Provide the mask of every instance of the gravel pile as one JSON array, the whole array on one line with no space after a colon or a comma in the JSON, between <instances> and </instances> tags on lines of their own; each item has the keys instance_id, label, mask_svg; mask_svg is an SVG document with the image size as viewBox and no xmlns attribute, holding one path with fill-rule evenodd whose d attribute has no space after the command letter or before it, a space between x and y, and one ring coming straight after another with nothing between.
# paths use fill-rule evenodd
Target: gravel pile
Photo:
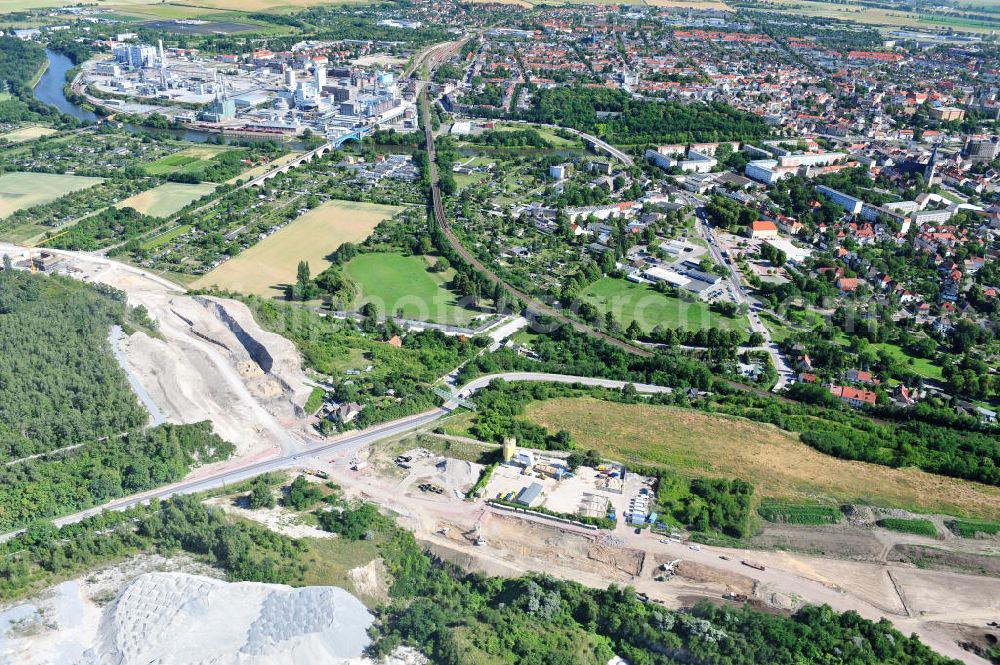
<instances>
[{"instance_id":1,"label":"gravel pile","mask_svg":"<svg viewBox=\"0 0 1000 665\"><path fill-rule=\"evenodd\" d=\"M163 665L302 665L355 662L369 642L367 630L374 618L357 598L337 587L312 587L296 589L281 585L254 583L229 583L205 577L178 573L150 573L139 577L126 587L106 610L95 645L83 660L90 665L133 665L152 663Z\"/></svg>"}]
</instances>

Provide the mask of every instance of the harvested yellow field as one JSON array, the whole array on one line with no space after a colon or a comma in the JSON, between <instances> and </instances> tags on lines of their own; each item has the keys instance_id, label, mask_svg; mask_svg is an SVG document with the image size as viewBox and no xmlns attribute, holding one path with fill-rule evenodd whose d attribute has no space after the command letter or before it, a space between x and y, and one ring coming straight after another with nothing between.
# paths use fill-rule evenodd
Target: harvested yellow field
<instances>
[{"instance_id":1,"label":"harvested yellow field","mask_svg":"<svg viewBox=\"0 0 1000 665\"><path fill-rule=\"evenodd\" d=\"M934 30L940 28L964 32L994 32L997 27L994 21L986 22L926 12L915 12L865 6L849 2L845 3L831 3L812 0L774 0L768 8L800 16L845 20L886 29L903 27L921 30Z\"/></svg>"},{"instance_id":2,"label":"harvested yellow field","mask_svg":"<svg viewBox=\"0 0 1000 665\"><path fill-rule=\"evenodd\" d=\"M353 4L367 4L372 0L199 0L195 3L190 3L199 7L206 8L252 12L304 8L320 5ZM183 1L175 4L185 4Z\"/></svg>"},{"instance_id":3,"label":"harvested yellow field","mask_svg":"<svg viewBox=\"0 0 1000 665\"><path fill-rule=\"evenodd\" d=\"M216 268L192 284L193 288L217 287L241 293L272 297L283 295L285 286L295 282L298 262L304 260L309 263L312 274L316 275L331 264L325 258L345 242L360 242L367 238L380 222L391 217L399 211L399 207L344 201L330 201L306 213L266 239Z\"/></svg>"},{"instance_id":4,"label":"harvested yellow field","mask_svg":"<svg viewBox=\"0 0 1000 665\"><path fill-rule=\"evenodd\" d=\"M526 418L553 431L568 430L579 449L595 449L611 458L627 462L656 464L689 476L740 477L755 484L759 496L828 503L863 502L927 512L992 517L1000 514L1000 488L931 474L915 469L898 469L829 457L801 443L796 435L771 426L742 419L670 407L639 404L619 404L588 398L560 398L532 404L526 409Z\"/></svg>"},{"instance_id":5,"label":"harvested yellow field","mask_svg":"<svg viewBox=\"0 0 1000 665\"><path fill-rule=\"evenodd\" d=\"M193 184L168 182L151 189L134 195L117 204L119 208L130 207L141 213L155 217L168 217L183 208L190 203L214 191L218 185L211 183L203 183Z\"/></svg>"},{"instance_id":6,"label":"harvested yellow field","mask_svg":"<svg viewBox=\"0 0 1000 665\"><path fill-rule=\"evenodd\" d=\"M58 130L49 127L37 126L29 126L16 129L0 136L0 138L10 143L19 143L58 133Z\"/></svg>"},{"instance_id":7,"label":"harvested yellow field","mask_svg":"<svg viewBox=\"0 0 1000 665\"><path fill-rule=\"evenodd\" d=\"M731 8L723 2L716 0L707 0L703 1L695 0L645 0L644 4L655 7L679 8L701 10L718 10L722 11L731 10Z\"/></svg>"}]
</instances>

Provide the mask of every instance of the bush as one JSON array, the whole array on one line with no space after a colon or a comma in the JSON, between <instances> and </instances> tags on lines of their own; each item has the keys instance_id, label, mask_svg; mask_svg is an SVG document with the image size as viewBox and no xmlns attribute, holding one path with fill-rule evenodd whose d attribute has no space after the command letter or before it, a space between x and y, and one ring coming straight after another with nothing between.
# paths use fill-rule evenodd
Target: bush
<instances>
[{"instance_id":1,"label":"bush","mask_svg":"<svg viewBox=\"0 0 1000 665\"><path fill-rule=\"evenodd\" d=\"M303 475L299 475L291 484L287 494L283 502L285 506L298 510L305 510L322 498L322 492L305 478Z\"/></svg>"},{"instance_id":2,"label":"bush","mask_svg":"<svg viewBox=\"0 0 1000 665\"><path fill-rule=\"evenodd\" d=\"M360 540L365 534L382 526L385 521L374 504L366 503L357 508L345 508L341 510L333 510L319 513L319 521L321 528L341 536L349 540Z\"/></svg>"},{"instance_id":3,"label":"bush","mask_svg":"<svg viewBox=\"0 0 1000 665\"><path fill-rule=\"evenodd\" d=\"M269 508L273 508L276 504L271 485L262 477L258 477L254 482L251 490L248 496L249 507L252 509Z\"/></svg>"}]
</instances>

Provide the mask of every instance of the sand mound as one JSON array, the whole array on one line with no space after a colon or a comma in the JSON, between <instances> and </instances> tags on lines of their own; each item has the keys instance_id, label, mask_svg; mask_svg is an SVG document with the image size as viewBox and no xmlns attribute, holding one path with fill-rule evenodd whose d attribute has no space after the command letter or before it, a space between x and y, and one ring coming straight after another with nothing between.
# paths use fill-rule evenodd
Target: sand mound
<instances>
[{"instance_id":1,"label":"sand mound","mask_svg":"<svg viewBox=\"0 0 1000 665\"><path fill-rule=\"evenodd\" d=\"M316 663L339 663L358 658L369 642L367 630L373 619L362 603L348 592L336 587L311 587L296 589L281 585L254 583L229 583L205 577L179 573L151 573L135 578L106 610L95 646L83 660L90 665L124 665L154 663L161 665L237 664L242 665L304 665Z\"/></svg>"}]
</instances>

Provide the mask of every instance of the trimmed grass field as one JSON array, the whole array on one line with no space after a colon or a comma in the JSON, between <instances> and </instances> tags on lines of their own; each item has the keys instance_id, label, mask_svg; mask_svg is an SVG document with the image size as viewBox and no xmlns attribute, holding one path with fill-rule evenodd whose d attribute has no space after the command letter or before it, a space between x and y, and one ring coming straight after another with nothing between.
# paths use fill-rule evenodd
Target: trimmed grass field
<instances>
[{"instance_id":1,"label":"trimmed grass field","mask_svg":"<svg viewBox=\"0 0 1000 665\"><path fill-rule=\"evenodd\" d=\"M829 457L801 443L797 436L770 426L743 419L657 405L611 403L591 398L561 398L530 404L525 411L525 418L552 431L568 430L579 449L596 449L607 457L625 462L641 462L662 466L689 477L706 476L744 479L754 484L759 497L797 503L817 503L831 505L854 502L905 508L916 512L937 513L990 518L1000 514L1000 488L936 475L910 468L898 469Z\"/></svg>"},{"instance_id":2,"label":"trimmed grass field","mask_svg":"<svg viewBox=\"0 0 1000 665\"><path fill-rule=\"evenodd\" d=\"M931 379L938 380L942 380L942 368L936 365L928 359L913 357L909 355L900 347L894 344L884 342L871 345L874 347L886 351L892 356L921 376Z\"/></svg>"},{"instance_id":3,"label":"trimmed grass field","mask_svg":"<svg viewBox=\"0 0 1000 665\"><path fill-rule=\"evenodd\" d=\"M50 202L71 192L91 187L103 181L103 178L43 173L29 173L16 172L0 175L0 220L19 210Z\"/></svg>"},{"instance_id":4,"label":"trimmed grass field","mask_svg":"<svg viewBox=\"0 0 1000 665\"><path fill-rule=\"evenodd\" d=\"M460 325L468 323L477 312L458 306L455 294L447 290L443 284L451 277L451 271L443 273L429 272L430 265L425 257L389 253L361 254L344 265L347 275L359 288L360 292L354 304L358 309L366 303L374 302L381 312L394 317L401 310L402 318Z\"/></svg>"},{"instance_id":5,"label":"trimmed grass field","mask_svg":"<svg viewBox=\"0 0 1000 665\"><path fill-rule=\"evenodd\" d=\"M744 317L728 318L710 311L708 304L701 301L688 302L659 292L645 284L638 284L622 279L606 277L598 280L582 292L581 298L595 306L603 315L610 310L622 326L627 327L634 319L644 331L649 331L658 325L694 331L716 327L720 329L746 331L748 323Z\"/></svg>"},{"instance_id":6,"label":"trimmed grass field","mask_svg":"<svg viewBox=\"0 0 1000 665\"><path fill-rule=\"evenodd\" d=\"M295 282L298 261L306 260L314 276L331 265L325 258L345 242L360 242L367 238L380 221L391 217L399 211L398 207L343 201L330 201L304 214L261 242L219 266L192 284L195 288L217 287L246 294L254 294L266 297L283 296L285 285Z\"/></svg>"},{"instance_id":7,"label":"trimmed grass field","mask_svg":"<svg viewBox=\"0 0 1000 665\"><path fill-rule=\"evenodd\" d=\"M148 240L141 245L143 249L151 249L163 245L184 234L190 231L192 227L189 225L181 225L172 228Z\"/></svg>"},{"instance_id":8,"label":"trimmed grass field","mask_svg":"<svg viewBox=\"0 0 1000 665\"><path fill-rule=\"evenodd\" d=\"M168 182L146 191L135 195L119 203L116 207L131 207L141 213L154 217L168 217L192 202L214 191L217 185L211 183L189 184Z\"/></svg>"},{"instance_id":9,"label":"trimmed grass field","mask_svg":"<svg viewBox=\"0 0 1000 665\"><path fill-rule=\"evenodd\" d=\"M557 136L554 130L548 127L530 124L516 123L498 123L495 128L496 131L523 131L526 129L533 129L544 139L550 143L556 148L564 148L581 147L581 141L578 139L568 139Z\"/></svg>"},{"instance_id":10,"label":"trimmed grass field","mask_svg":"<svg viewBox=\"0 0 1000 665\"><path fill-rule=\"evenodd\" d=\"M36 126L29 126L16 129L1 135L0 138L5 140L10 143L21 143L58 133L58 130L50 127ZM9 93L3 93L8 95L9 99Z\"/></svg>"},{"instance_id":11,"label":"trimmed grass field","mask_svg":"<svg viewBox=\"0 0 1000 665\"><path fill-rule=\"evenodd\" d=\"M144 170L151 175L163 175L177 173L196 173L205 167L205 163L222 153L240 149L227 146L218 146L205 144L189 147L145 165Z\"/></svg>"}]
</instances>

